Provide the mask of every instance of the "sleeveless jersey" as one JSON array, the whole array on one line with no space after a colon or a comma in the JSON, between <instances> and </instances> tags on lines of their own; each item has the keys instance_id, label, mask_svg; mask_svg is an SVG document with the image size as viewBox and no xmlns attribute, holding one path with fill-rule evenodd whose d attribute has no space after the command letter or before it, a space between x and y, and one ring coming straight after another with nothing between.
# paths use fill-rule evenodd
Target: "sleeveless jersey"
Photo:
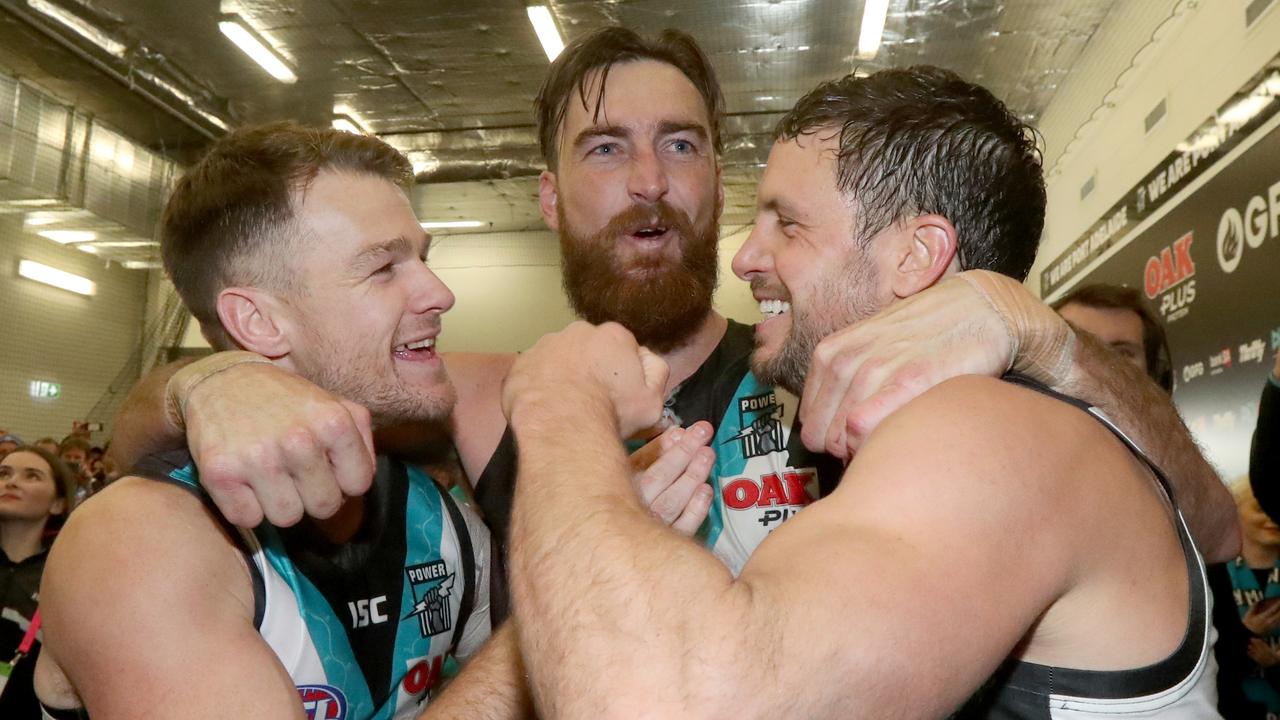
<instances>
[{"instance_id":1,"label":"sleeveless jersey","mask_svg":"<svg viewBox=\"0 0 1280 720\"><path fill-rule=\"evenodd\" d=\"M1008 380L1079 407L1096 418L1151 470L1174 509L1175 523L1189 578L1189 610L1186 631L1178 649L1161 661L1142 668L1118 671L1094 671L1050 666L1010 659L1004 663L984 686L952 717L958 720L982 718L993 720L1104 720L1108 718L1179 720L1202 720L1220 717L1217 711L1216 669L1210 651L1213 643L1208 582L1205 567L1170 488L1166 475L1117 427L1099 409L1019 377L1009 376Z\"/></svg>"},{"instance_id":2,"label":"sleeveless jersey","mask_svg":"<svg viewBox=\"0 0 1280 720\"><path fill-rule=\"evenodd\" d=\"M754 347L753 328L730 319L724 336L704 363L673 393L666 406L681 425L688 426L700 420L710 421L716 432L711 444L717 458L708 478L715 492L708 517L697 534L701 541L736 574L740 572L752 552L773 529L834 487L843 471L842 465L832 457L808 452L800 441L797 422L793 422L797 401L780 390L761 382L750 372L750 356ZM476 484L475 493L479 507L497 542L505 549L516 473L516 444L509 426L499 445Z\"/></svg>"},{"instance_id":3,"label":"sleeveless jersey","mask_svg":"<svg viewBox=\"0 0 1280 720\"><path fill-rule=\"evenodd\" d=\"M284 529L264 523L252 531L226 527L241 543L254 583L256 625L295 683L309 720L407 719L416 717L446 670L450 656L463 660L478 649L490 633L489 596L489 533L472 510L457 503L423 472L379 455L374 483L365 497L365 519L355 537L340 546L332 546L307 525ZM133 474L173 482L199 492L198 473L185 450L145 458Z\"/></svg>"}]
</instances>

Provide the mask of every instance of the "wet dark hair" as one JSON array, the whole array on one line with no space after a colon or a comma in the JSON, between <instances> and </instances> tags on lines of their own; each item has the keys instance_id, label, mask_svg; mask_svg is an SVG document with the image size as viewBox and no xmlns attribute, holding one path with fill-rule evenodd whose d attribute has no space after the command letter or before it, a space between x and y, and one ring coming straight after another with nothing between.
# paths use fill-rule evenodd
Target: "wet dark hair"
<instances>
[{"instance_id":1,"label":"wet dark hair","mask_svg":"<svg viewBox=\"0 0 1280 720\"><path fill-rule=\"evenodd\" d=\"M1068 304L1077 304L1092 308L1129 310L1140 317L1143 329L1143 346L1148 375L1167 392L1173 392L1173 372L1170 349L1164 327L1142 298L1138 290L1128 287L1104 284L1092 284L1078 288L1054 304L1054 309L1060 311Z\"/></svg>"},{"instance_id":2,"label":"wet dark hair","mask_svg":"<svg viewBox=\"0 0 1280 720\"><path fill-rule=\"evenodd\" d=\"M710 62L692 36L670 28L655 38L646 38L624 27L606 27L574 40L560 53L552 64L534 103L540 149L548 169L555 171L558 161L557 139L572 97L577 94L586 109L588 102L588 78L594 71L601 71L599 96L595 100L594 117L598 118L604 101L604 87L613 64L644 60L652 60L669 64L682 72L696 88L704 101L710 125L711 140L718 156L722 152L721 128L724 111L723 95Z\"/></svg>"},{"instance_id":3,"label":"wet dark hair","mask_svg":"<svg viewBox=\"0 0 1280 720\"><path fill-rule=\"evenodd\" d=\"M932 65L880 71L862 78L852 74L822 84L806 95L779 121L775 139L789 141L803 135L838 133L837 187L855 203L857 238L864 243L891 224L915 215L934 213L947 218L957 230L959 265L964 269L988 269L1024 281L1033 263L1043 227L1046 199L1041 157L1034 130L1017 118L988 90Z\"/></svg>"}]
</instances>

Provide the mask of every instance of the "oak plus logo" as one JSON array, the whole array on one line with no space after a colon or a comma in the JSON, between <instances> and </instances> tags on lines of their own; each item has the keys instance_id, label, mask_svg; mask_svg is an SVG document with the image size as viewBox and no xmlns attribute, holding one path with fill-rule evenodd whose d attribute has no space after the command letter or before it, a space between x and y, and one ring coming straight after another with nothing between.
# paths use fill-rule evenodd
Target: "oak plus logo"
<instances>
[{"instance_id":1,"label":"oak plus logo","mask_svg":"<svg viewBox=\"0 0 1280 720\"><path fill-rule=\"evenodd\" d=\"M1216 245L1218 262L1225 273L1233 273L1239 266L1247 248L1257 249L1267 240L1280 236L1280 182L1275 182L1267 189L1266 193L1252 196L1244 204L1243 211L1235 207L1230 207L1223 211L1218 224Z\"/></svg>"},{"instance_id":2,"label":"oak plus logo","mask_svg":"<svg viewBox=\"0 0 1280 720\"><path fill-rule=\"evenodd\" d=\"M1188 314L1196 295L1195 275L1196 269L1191 249L1194 241L1194 232L1188 232L1149 258L1144 268L1143 285L1146 296L1151 300L1159 299L1158 308L1165 321L1172 322Z\"/></svg>"}]
</instances>

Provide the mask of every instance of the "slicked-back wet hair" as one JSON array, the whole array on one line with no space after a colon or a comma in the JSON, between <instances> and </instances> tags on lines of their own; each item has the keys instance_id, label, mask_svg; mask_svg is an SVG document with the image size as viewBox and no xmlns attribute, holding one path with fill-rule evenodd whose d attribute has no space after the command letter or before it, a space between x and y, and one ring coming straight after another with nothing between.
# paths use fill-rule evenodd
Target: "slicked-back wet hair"
<instances>
[{"instance_id":1,"label":"slicked-back wet hair","mask_svg":"<svg viewBox=\"0 0 1280 720\"><path fill-rule=\"evenodd\" d=\"M1043 227L1046 199L1041 160L1034 130L1017 118L985 88L968 82L952 72L932 66L884 70L862 78L853 74L822 84L802 98L777 126L776 140L793 140L802 135L838 135L837 187L853 201L858 239L864 242L894 223L920 214L937 214L947 218L957 230L959 262L963 269L989 269L1024 281L1033 263Z\"/></svg>"},{"instance_id":2,"label":"slicked-back wet hair","mask_svg":"<svg viewBox=\"0 0 1280 720\"><path fill-rule=\"evenodd\" d=\"M576 97L586 109L589 105L588 82L594 72L599 71L599 92L592 110L594 119L598 117L604 102L604 88L610 70L614 64L643 60L652 60L672 65L688 78L702 97L708 115L712 143L718 156L722 150L721 131L724 109L723 95L710 62L694 39L686 33L671 29L664 30L657 38L646 38L624 27L606 27L572 41L554 61L535 100L535 111L541 152L548 169L555 172L558 161L558 137L571 100Z\"/></svg>"},{"instance_id":3,"label":"slicked-back wet hair","mask_svg":"<svg viewBox=\"0 0 1280 720\"><path fill-rule=\"evenodd\" d=\"M280 122L238 129L222 139L179 181L167 203L160 224L161 253L165 269L211 345L219 350L238 347L219 320L216 308L218 294L227 287L243 285L279 290L293 288L288 255L293 242L298 240L294 217L296 199L324 169L376 175L406 189L414 182L411 164L403 155L377 138L324 128L309 128L293 122Z\"/></svg>"}]
</instances>

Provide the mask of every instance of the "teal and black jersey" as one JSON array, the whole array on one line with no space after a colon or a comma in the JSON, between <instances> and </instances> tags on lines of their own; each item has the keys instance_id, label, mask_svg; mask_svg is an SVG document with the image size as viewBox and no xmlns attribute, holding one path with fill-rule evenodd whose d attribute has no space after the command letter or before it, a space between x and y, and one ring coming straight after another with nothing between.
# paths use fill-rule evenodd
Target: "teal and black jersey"
<instances>
[{"instance_id":1,"label":"teal and black jersey","mask_svg":"<svg viewBox=\"0 0 1280 720\"><path fill-rule=\"evenodd\" d=\"M709 479L715 492L709 516L697 535L736 575L768 533L813 501L833 489L844 468L832 457L808 452L800 442L798 423L793 423L797 400L757 379L750 371L750 357L754 346L753 328L730 320L724 336L705 362L668 399L668 409L684 427L705 419L717 429L712 445L717 457ZM516 476L516 445L510 427L476 484L476 500L499 545L505 548Z\"/></svg>"},{"instance_id":2,"label":"teal and black jersey","mask_svg":"<svg viewBox=\"0 0 1280 720\"><path fill-rule=\"evenodd\" d=\"M239 541L254 579L256 622L260 631L294 681L309 718L364 720L416 717L452 657L462 659L474 652L489 635L489 534L474 512L458 503L422 471L380 455L372 488L364 497L364 521L354 538L338 546L330 543L308 522L288 530L264 524L252 531L229 529ZM187 452L178 452L146 458L133 474L175 482L198 491L198 474Z\"/></svg>"}]
</instances>

